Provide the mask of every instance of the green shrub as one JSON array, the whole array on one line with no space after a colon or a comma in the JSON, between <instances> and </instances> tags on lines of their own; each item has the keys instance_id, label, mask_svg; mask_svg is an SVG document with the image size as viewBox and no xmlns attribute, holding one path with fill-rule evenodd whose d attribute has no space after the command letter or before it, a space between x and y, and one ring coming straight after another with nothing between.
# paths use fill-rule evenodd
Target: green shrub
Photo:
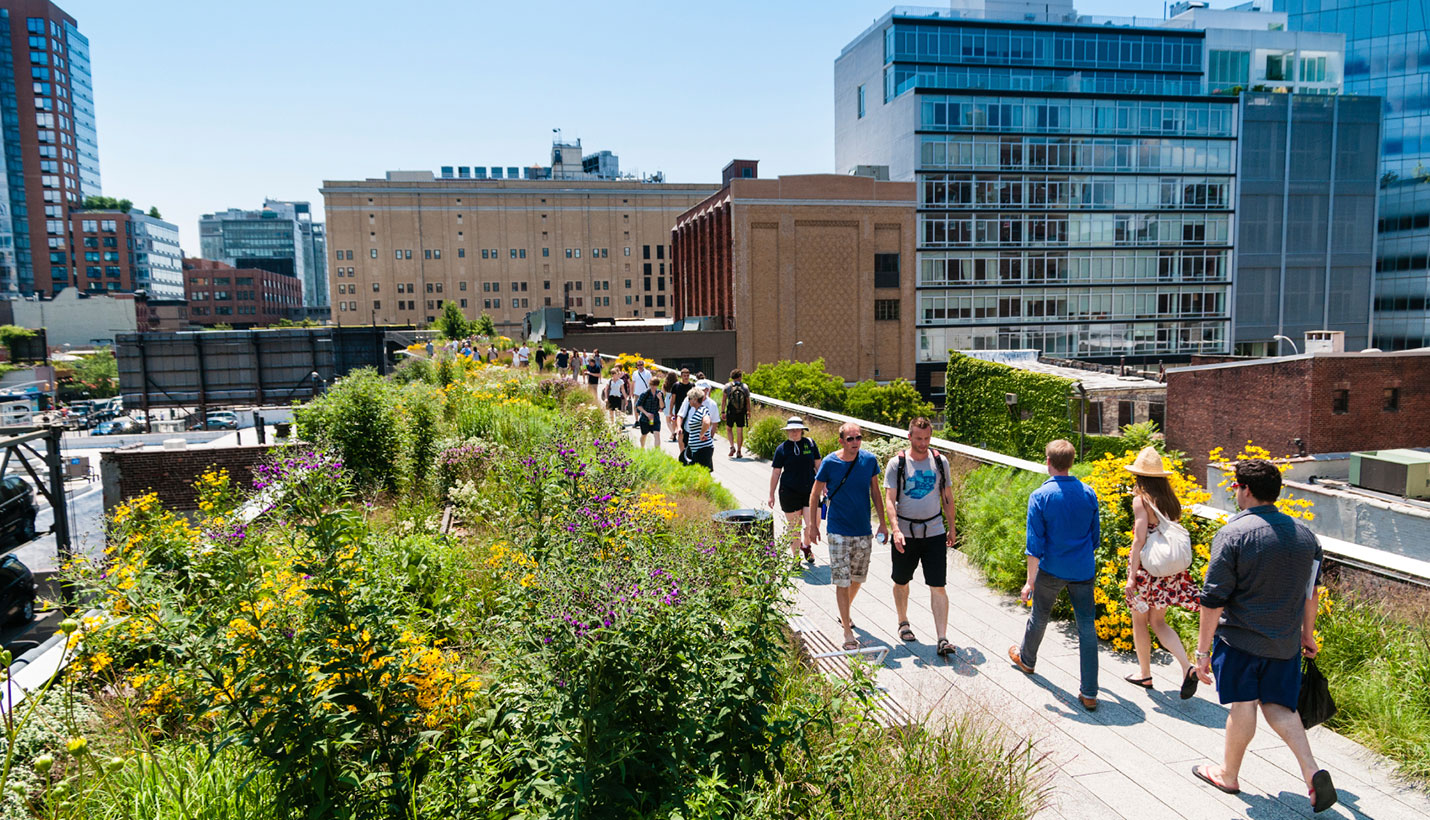
<instances>
[{"instance_id":1,"label":"green shrub","mask_svg":"<svg viewBox=\"0 0 1430 820\"><path fill-rule=\"evenodd\" d=\"M1044 482L1045 476L1002 467L982 467L968 474L955 490L959 546L966 557L982 571L988 583L999 591L1017 593L1026 581L1026 521L1028 497Z\"/></svg>"},{"instance_id":2,"label":"green shrub","mask_svg":"<svg viewBox=\"0 0 1430 820\"><path fill-rule=\"evenodd\" d=\"M720 509L733 509L741 507L735 497L708 471L701 467L693 465L682 465L674 458L659 449L643 449L635 452L630 466L633 474L643 482L665 493L681 493L704 498Z\"/></svg>"},{"instance_id":3,"label":"green shrub","mask_svg":"<svg viewBox=\"0 0 1430 820\"><path fill-rule=\"evenodd\" d=\"M812 362L794 362L784 361L762 364L745 376L745 381L753 392L764 396L833 412L841 412L844 406L846 393L842 377L825 372L824 360L820 358Z\"/></svg>"},{"instance_id":4,"label":"green shrub","mask_svg":"<svg viewBox=\"0 0 1430 820\"><path fill-rule=\"evenodd\" d=\"M758 418L747 432L745 442L748 449L758 457L766 460L772 459L775 451L781 443L789 438L784 429L787 420L775 415L765 415Z\"/></svg>"},{"instance_id":5,"label":"green shrub","mask_svg":"<svg viewBox=\"0 0 1430 820\"><path fill-rule=\"evenodd\" d=\"M399 477L399 460L402 438L396 412L396 398L392 384L368 367L340 379L321 398L294 409L294 418L299 438L331 449L339 455L359 485L390 490L396 489Z\"/></svg>"},{"instance_id":6,"label":"green shrub","mask_svg":"<svg viewBox=\"0 0 1430 820\"><path fill-rule=\"evenodd\" d=\"M914 385L903 379L897 379L882 387L872 380L861 382L848 390L843 412L854 418L905 429L914 417L933 418L934 406L923 399Z\"/></svg>"}]
</instances>

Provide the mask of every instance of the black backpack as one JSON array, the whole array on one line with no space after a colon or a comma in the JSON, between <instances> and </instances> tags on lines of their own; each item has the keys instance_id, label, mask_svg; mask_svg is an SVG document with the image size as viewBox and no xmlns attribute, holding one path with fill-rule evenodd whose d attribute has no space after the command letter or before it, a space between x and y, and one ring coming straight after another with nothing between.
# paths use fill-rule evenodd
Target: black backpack
<instances>
[{"instance_id":1,"label":"black backpack","mask_svg":"<svg viewBox=\"0 0 1430 820\"><path fill-rule=\"evenodd\" d=\"M902 450L898 456L898 473L899 479L896 485L896 500L901 499L905 479L907 458L907 450ZM930 453L936 465L939 478L938 490L941 498L946 485L945 461L941 454L931 449Z\"/></svg>"},{"instance_id":2,"label":"black backpack","mask_svg":"<svg viewBox=\"0 0 1430 820\"><path fill-rule=\"evenodd\" d=\"M729 412L744 412L748 407L748 400L750 393L749 388L742 382L738 382L731 385L727 388L726 393Z\"/></svg>"}]
</instances>

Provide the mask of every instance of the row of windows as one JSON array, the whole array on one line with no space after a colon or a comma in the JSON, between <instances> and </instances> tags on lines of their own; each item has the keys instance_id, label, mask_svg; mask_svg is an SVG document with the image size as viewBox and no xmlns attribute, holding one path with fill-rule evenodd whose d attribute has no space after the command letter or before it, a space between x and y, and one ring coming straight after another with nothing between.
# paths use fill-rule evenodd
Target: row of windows
<instances>
[{"instance_id":1,"label":"row of windows","mask_svg":"<svg viewBox=\"0 0 1430 820\"><path fill-rule=\"evenodd\" d=\"M81 231L85 233L108 232L112 233L117 231L117 220L109 219L99 220L81 219Z\"/></svg>"},{"instance_id":2,"label":"row of windows","mask_svg":"<svg viewBox=\"0 0 1430 820\"><path fill-rule=\"evenodd\" d=\"M1400 408L1400 387L1386 387L1381 390L1381 412L1398 412ZM1333 391L1332 398L1332 413L1337 415L1350 413L1350 393L1348 389L1338 389Z\"/></svg>"},{"instance_id":3,"label":"row of windows","mask_svg":"<svg viewBox=\"0 0 1430 820\"><path fill-rule=\"evenodd\" d=\"M1016 283L1128 284L1138 282L1221 281L1229 278L1228 252L1223 250L1126 251L1085 250L1081 251L973 252L926 252L920 254L919 287L973 284Z\"/></svg>"},{"instance_id":4,"label":"row of windows","mask_svg":"<svg viewBox=\"0 0 1430 820\"><path fill-rule=\"evenodd\" d=\"M1083 209L1225 209L1231 207L1231 180L1222 178L1205 178L1114 176L1069 176L927 173L920 175L920 204L926 207L951 208L996 206Z\"/></svg>"},{"instance_id":5,"label":"row of windows","mask_svg":"<svg viewBox=\"0 0 1430 820\"><path fill-rule=\"evenodd\" d=\"M1225 245L1229 240L1230 216L1225 214L1128 214L1122 213L980 214L952 213L919 213L921 247L933 248L990 245L1012 246L1031 245L1049 245L1075 247L1118 245L1135 246L1158 245Z\"/></svg>"},{"instance_id":6,"label":"row of windows","mask_svg":"<svg viewBox=\"0 0 1430 820\"><path fill-rule=\"evenodd\" d=\"M921 97L921 128L928 130L969 130L1015 132L1048 132L1149 136L1234 137L1236 132L1236 109L1234 105L1194 102L1063 99L1044 99L1020 97L925 96Z\"/></svg>"},{"instance_id":7,"label":"row of windows","mask_svg":"<svg viewBox=\"0 0 1430 820\"><path fill-rule=\"evenodd\" d=\"M918 360L922 362L946 362L948 350L1004 350L1039 349L1046 355L1072 357L1200 353L1205 354L1226 353L1226 321L1199 321L1050 325L974 326L919 329Z\"/></svg>"},{"instance_id":8,"label":"row of windows","mask_svg":"<svg viewBox=\"0 0 1430 820\"><path fill-rule=\"evenodd\" d=\"M1013 65L1132 69L1136 70L1201 72L1203 39L1200 32L1193 36L1165 35L1122 30L1100 31L1093 30L1057 31L914 23L899 20L885 31L884 62L919 61Z\"/></svg>"},{"instance_id":9,"label":"row of windows","mask_svg":"<svg viewBox=\"0 0 1430 820\"><path fill-rule=\"evenodd\" d=\"M1183 318L1212 318L1224 316L1226 312L1226 289L1200 289L1183 287L1126 291L1075 289L1027 289L925 293L919 293L919 320L921 324L958 323L973 319L1035 319L1096 321Z\"/></svg>"},{"instance_id":10,"label":"row of windows","mask_svg":"<svg viewBox=\"0 0 1430 820\"><path fill-rule=\"evenodd\" d=\"M989 91L1057 92L1188 96L1201 94L1201 78L1195 75L1170 75L1142 72L1091 69L1086 70L897 64L884 69L885 103L914 88L945 90L950 89L975 89Z\"/></svg>"},{"instance_id":11,"label":"row of windows","mask_svg":"<svg viewBox=\"0 0 1430 820\"><path fill-rule=\"evenodd\" d=\"M352 249L338 249L334 251L336 261L350 261L354 258ZM590 258L609 258L609 248L591 248ZM525 247L509 249L509 256L513 259L523 259L527 256ZM413 259L413 251L409 249L394 250L396 260ZM499 259L498 249L481 249L481 259ZM441 249L424 249L424 259L441 259ZM582 248L565 248L565 258L581 258ZM654 245L656 259L666 259L666 245ZM271 244L276 247L285 247L291 244L291 234L285 242L281 236ZM652 258L652 245L643 245L643 258L648 260ZM550 248L541 248L541 257L550 257ZM623 256L631 257L631 248L626 246L623 250ZM465 248L458 248L458 256L465 259ZM371 258L377 258L378 254L376 249L371 249ZM272 238L269 233L260 238L267 239ZM112 225L105 230L115 230ZM86 227L86 231L95 230Z\"/></svg>"},{"instance_id":12,"label":"row of windows","mask_svg":"<svg viewBox=\"0 0 1430 820\"><path fill-rule=\"evenodd\" d=\"M972 169L1055 170L1073 172L1127 171L1149 173L1233 173L1233 145L1231 141L1187 139L1063 137L1003 137L960 135L925 135L921 137L920 164L921 169Z\"/></svg>"}]
</instances>

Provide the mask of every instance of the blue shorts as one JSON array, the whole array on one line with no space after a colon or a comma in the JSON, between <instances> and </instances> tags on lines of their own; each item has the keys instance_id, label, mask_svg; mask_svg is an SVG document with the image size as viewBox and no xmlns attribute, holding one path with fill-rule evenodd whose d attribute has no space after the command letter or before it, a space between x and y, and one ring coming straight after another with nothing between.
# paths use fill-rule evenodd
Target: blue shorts
<instances>
[{"instance_id":1,"label":"blue shorts","mask_svg":"<svg viewBox=\"0 0 1430 820\"><path fill-rule=\"evenodd\" d=\"M1260 657L1235 648L1218 638L1214 644L1211 656L1211 664L1220 703L1224 704L1253 701L1278 704L1293 711L1297 711L1302 678L1302 661L1300 655L1283 660Z\"/></svg>"}]
</instances>

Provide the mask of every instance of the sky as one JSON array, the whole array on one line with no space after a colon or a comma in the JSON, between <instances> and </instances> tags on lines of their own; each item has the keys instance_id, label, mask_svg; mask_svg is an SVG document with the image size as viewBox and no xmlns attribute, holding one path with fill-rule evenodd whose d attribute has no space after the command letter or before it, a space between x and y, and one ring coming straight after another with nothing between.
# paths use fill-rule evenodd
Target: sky
<instances>
[{"instance_id":1,"label":"sky","mask_svg":"<svg viewBox=\"0 0 1430 820\"><path fill-rule=\"evenodd\" d=\"M438 170L439 165L548 165L552 129L561 128L564 140L581 139L584 151L611 150L627 172L663 172L671 182L717 182L721 168L734 157L758 159L762 176L833 171L833 62L840 50L894 4L886 0L725 0L721 2L477 2L473 0L250 0L238 4L204 0L57 0L90 39L103 192L159 211L179 227L185 253L198 255L198 217L217 210L261 207L264 197L311 201L321 220L321 181L380 177L388 170ZM1160 0L1083 0L1074 4L1084 14L1163 16Z\"/></svg>"}]
</instances>

